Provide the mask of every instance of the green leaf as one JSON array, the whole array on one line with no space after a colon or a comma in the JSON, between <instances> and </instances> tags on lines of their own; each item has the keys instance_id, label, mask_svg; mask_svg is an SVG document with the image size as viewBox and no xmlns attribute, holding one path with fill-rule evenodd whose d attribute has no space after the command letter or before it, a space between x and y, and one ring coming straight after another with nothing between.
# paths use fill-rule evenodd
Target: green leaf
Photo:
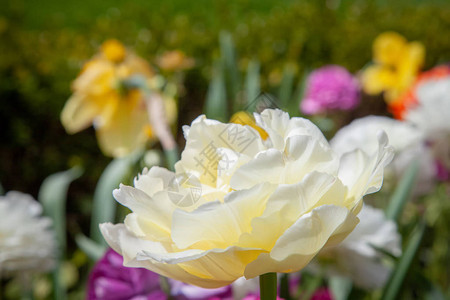
<instances>
[{"instance_id":1,"label":"green leaf","mask_svg":"<svg viewBox=\"0 0 450 300\"><path fill-rule=\"evenodd\" d=\"M119 185L130 171L132 166L137 160L137 159L142 153L139 152L123 158L117 158L110 162L110 163L103 172L97 184L94 194L91 222L90 238L101 245L107 245L103 238L99 229L99 223L113 222L115 217L116 207L116 202L112 195L113 190L119 187Z\"/></svg>"},{"instance_id":2,"label":"green leaf","mask_svg":"<svg viewBox=\"0 0 450 300\"><path fill-rule=\"evenodd\" d=\"M415 182L419 169L419 165L418 161L416 161L410 165L402 177L397 187L394 192L392 197L386 210L386 217L397 222L401 215L406 202L410 199L411 191Z\"/></svg>"},{"instance_id":3,"label":"green leaf","mask_svg":"<svg viewBox=\"0 0 450 300\"><path fill-rule=\"evenodd\" d=\"M70 183L74 180L80 177L83 171L80 167L75 167L66 171L53 174L46 178L43 182L39 190L38 199L43 206L44 214L48 216L52 219L60 251L64 253L66 245L66 213L65 209L66 207L67 193Z\"/></svg>"},{"instance_id":4,"label":"green leaf","mask_svg":"<svg viewBox=\"0 0 450 300\"><path fill-rule=\"evenodd\" d=\"M103 245L97 243L84 235L80 233L76 235L75 239L76 243L81 250L91 259L94 261L98 261L103 255L105 252L107 248Z\"/></svg>"},{"instance_id":5,"label":"green leaf","mask_svg":"<svg viewBox=\"0 0 450 300\"><path fill-rule=\"evenodd\" d=\"M221 32L219 38L220 42L221 54L224 68L226 76L228 82L228 86L230 93L231 99L236 99L238 94L240 90L240 76L237 64L236 52L232 36L229 32ZM234 111L236 111L238 107L234 106Z\"/></svg>"},{"instance_id":6,"label":"green leaf","mask_svg":"<svg viewBox=\"0 0 450 300\"><path fill-rule=\"evenodd\" d=\"M333 299L338 300L344 300L348 299L348 295L349 296L352 289L352 281L350 278L341 276L334 276L329 279L329 286L333 294Z\"/></svg>"},{"instance_id":7,"label":"green leaf","mask_svg":"<svg viewBox=\"0 0 450 300\"><path fill-rule=\"evenodd\" d=\"M398 295L399 293L407 273L416 254L423 238L426 227L424 222L420 222L414 231L408 243L404 252L395 268L384 290L382 299L387 300L391 300L398 299Z\"/></svg>"},{"instance_id":8,"label":"green leaf","mask_svg":"<svg viewBox=\"0 0 450 300\"><path fill-rule=\"evenodd\" d=\"M288 110L288 108L290 105L290 101L292 97L294 86L295 69L292 65L288 64L289 65L286 65L283 71L283 75L282 80L280 85L278 97L282 107L284 110Z\"/></svg>"},{"instance_id":9,"label":"green leaf","mask_svg":"<svg viewBox=\"0 0 450 300\"><path fill-rule=\"evenodd\" d=\"M246 86L246 107L249 112L253 112L256 108L250 106L255 103L255 99L261 94L260 87L260 65L258 61L254 60L249 62L247 69Z\"/></svg>"},{"instance_id":10,"label":"green leaf","mask_svg":"<svg viewBox=\"0 0 450 300\"><path fill-rule=\"evenodd\" d=\"M66 210L67 193L70 183L74 180L80 177L83 171L80 167L75 167L69 170L51 175L45 179L40 188L38 196L38 200L42 203L45 215L49 216L52 219L58 244L59 255L57 264L52 274L52 278L54 291L54 299L66 299L66 294L65 289L60 281L60 271L66 247Z\"/></svg>"},{"instance_id":11,"label":"green leaf","mask_svg":"<svg viewBox=\"0 0 450 300\"><path fill-rule=\"evenodd\" d=\"M302 75L299 81L298 81L294 97L294 101L293 102L290 106L290 113L293 115L299 114L300 112L300 116L303 115L300 110L300 105L302 101L303 100L308 78L309 72L305 70Z\"/></svg>"},{"instance_id":12,"label":"green leaf","mask_svg":"<svg viewBox=\"0 0 450 300\"><path fill-rule=\"evenodd\" d=\"M174 166L176 162L180 159L179 155L180 155L177 147L173 148L175 149L165 150L164 149L164 154L166 159L166 163L169 170L174 171Z\"/></svg>"},{"instance_id":13,"label":"green leaf","mask_svg":"<svg viewBox=\"0 0 450 300\"><path fill-rule=\"evenodd\" d=\"M204 109L205 113L208 118L215 119L224 122L228 122L229 118L228 111L227 99L226 90L223 72L220 62L216 62L214 65L212 77L211 81L209 86Z\"/></svg>"}]
</instances>

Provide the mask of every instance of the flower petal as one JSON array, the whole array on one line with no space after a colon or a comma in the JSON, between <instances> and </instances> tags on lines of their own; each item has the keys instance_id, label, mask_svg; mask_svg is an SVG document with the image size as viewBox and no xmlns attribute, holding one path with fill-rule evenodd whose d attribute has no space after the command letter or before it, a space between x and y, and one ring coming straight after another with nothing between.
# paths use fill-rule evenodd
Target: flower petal
<instances>
[{"instance_id":1,"label":"flower petal","mask_svg":"<svg viewBox=\"0 0 450 300\"><path fill-rule=\"evenodd\" d=\"M190 273L183 269L180 265L158 262L143 252L152 253L167 253L165 246L160 243L143 240L136 237L129 233L123 224L114 225L110 223L100 224L101 232L110 246L117 252L123 256L124 260L124 266L131 267L143 267L149 270L174 279L206 288L218 288L229 284L234 280L222 280L223 276L214 279L208 278L201 278ZM138 259L138 253L140 257Z\"/></svg>"},{"instance_id":2,"label":"flower petal","mask_svg":"<svg viewBox=\"0 0 450 300\"><path fill-rule=\"evenodd\" d=\"M245 278L252 278L261 274L269 272L292 272L302 269L328 242L331 246L342 240L351 232L358 222L358 218L351 213L348 209L332 205L324 205L315 209L310 213L303 216L282 235L277 241L274 247L270 253L263 253L255 260L247 265L245 272Z\"/></svg>"},{"instance_id":3,"label":"flower petal","mask_svg":"<svg viewBox=\"0 0 450 300\"><path fill-rule=\"evenodd\" d=\"M248 190L236 191L229 193L225 198L224 203L217 201L205 204L190 213L179 209L175 210L173 217L172 230L171 237L178 248L183 249L190 247L194 247L197 249L226 248L239 240L239 238L243 233L251 231L251 219L262 214L264 210L266 201L275 187L265 183L256 186Z\"/></svg>"},{"instance_id":4,"label":"flower petal","mask_svg":"<svg viewBox=\"0 0 450 300\"><path fill-rule=\"evenodd\" d=\"M146 132L146 129L149 125L147 112L138 92L135 94L120 100L108 120L99 124L96 129L99 145L104 153L116 157L120 157L130 153L140 147L142 147L149 138Z\"/></svg>"},{"instance_id":5,"label":"flower petal","mask_svg":"<svg viewBox=\"0 0 450 300\"><path fill-rule=\"evenodd\" d=\"M96 116L100 114L101 110L101 106L95 101L93 101L87 97L89 96L79 93L74 93L69 99L66 103L61 113L61 121L64 127L68 133L72 134L80 131L92 125L93 121Z\"/></svg>"}]
</instances>

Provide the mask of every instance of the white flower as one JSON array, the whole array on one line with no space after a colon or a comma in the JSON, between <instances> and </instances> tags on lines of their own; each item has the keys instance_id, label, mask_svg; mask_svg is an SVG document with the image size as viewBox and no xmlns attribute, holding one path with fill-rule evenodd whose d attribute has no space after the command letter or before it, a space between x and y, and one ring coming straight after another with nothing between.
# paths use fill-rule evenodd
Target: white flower
<instances>
[{"instance_id":1,"label":"white flower","mask_svg":"<svg viewBox=\"0 0 450 300\"><path fill-rule=\"evenodd\" d=\"M373 247L381 249L393 255L397 256L401 256L401 237L394 222L386 219L383 211L364 204L364 206L359 214L360 222L349 236L340 244L334 248L326 249L318 255L318 261L324 260L335 262L327 265L327 275L340 275L349 276L356 285L362 288L369 289L374 289L384 286L391 272L391 268L382 263L382 254ZM318 269L317 263L315 264L313 269Z\"/></svg>"},{"instance_id":2,"label":"white flower","mask_svg":"<svg viewBox=\"0 0 450 300\"><path fill-rule=\"evenodd\" d=\"M51 219L41 216L42 212L42 206L29 195L20 192L10 191L4 196L0 196L0 275L13 275L22 272L38 272L47 271L54 267L55 251L56 244L54 234L51 229Z\"/></svg>"},{"instance_id":3,"label":"white flower","mask_svg":"<svg viewBox=\"0 0 450 300\"><path fill-rule=\"evenodd\" d=\"M450 75L443 78L425 81L417 87L416 96L419 105L410 108L406 113L405 120L412 123L425 132L426 139L431 143L435 157L450 171Z\"/></svg>"},{"instance_id":4,"label":"white flower","mask_svg":"<svg viewBox=\"0 0 450 300\"><path fill-rule=\"evenodd\" d=\"M370 116L357 119L348 125L340 129L331 140L330 143L334 151L341 155L345 153L359 148L363 150L367 153L373 153L379 150L375 136L378 131L382 130L387 134L388 138L396 153L395 157L387 170L388 173L396 179L400 178L411 164L415 161L419 161L419 165L420 171L414 189L414 195L421 195L426 193L432 188L435 177L435 171L434 162L431 151L426 145L423 132L411 124L386 117L378 116Z\"/></svg>"},{"instance_id":5,"label":"white flower","mask_svg":"<svg viewBox=\"0 0 450 300\"><path fill-rule=\"evenodd\" d=\"M371 154L357 149L340 157L334 153L318 128L307 120L299 118L289 118L288 114L278 110L266 110L260 115L256 115L257 124L268 133L269 137L265 142L253 128L236 124L225 124L199 116L190 127L185 127L186 146L181 159L176 165L176 173L157 167L147 170L135 179L134 187L122 186L113 192L116 200L132 210L122 225L101 224L101 231L111 247L124 256L124 265L131 267L143 267L166 276L188 283L209 288L224 286L243 276L249 279L268 272L292 272L303 269L322 248L336 245L350 233L358 222L357 214L362 204L362 197L366 194L375 192L381 188L384 166L392 160L393 150L387 143L387 136L380 133L378 150ZM191 201L184 201L187 196Z\"/></svg>"}]
</instances>

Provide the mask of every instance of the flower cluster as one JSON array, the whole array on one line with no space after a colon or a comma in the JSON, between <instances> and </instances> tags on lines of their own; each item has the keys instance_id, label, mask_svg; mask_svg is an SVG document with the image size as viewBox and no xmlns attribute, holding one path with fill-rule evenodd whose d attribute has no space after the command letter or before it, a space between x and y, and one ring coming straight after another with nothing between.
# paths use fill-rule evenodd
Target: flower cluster
<instances>
[{"instance_id":1,"label":"flower cluster","mask_svg":"<svg viewBox=\"0 0 450 300\"><path fill-rule=\"evenodd\" d=\"M307 115L325 112L331 110L350 110L355 108L359 103L359 85L355 77L344 68L339 66L331 65L323 67L312 72L307 79L307 84L304 98L301 102L300 110Z\"/></svg>"}]
</instances>

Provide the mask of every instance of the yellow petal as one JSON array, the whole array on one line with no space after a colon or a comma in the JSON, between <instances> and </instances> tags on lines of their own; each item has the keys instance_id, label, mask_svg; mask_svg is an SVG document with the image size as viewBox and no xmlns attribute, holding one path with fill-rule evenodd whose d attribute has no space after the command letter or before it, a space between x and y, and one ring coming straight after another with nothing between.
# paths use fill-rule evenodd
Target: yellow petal
<instances>
[{"instance_id":1,"label":"yellow petal","mask_svg":"<svg viewBox=\"0 0 450 300\"><path fill-rule=\"evenodd\" d=\"M146 109L143 102L138 96L134 95L124 99L120 99L117 103L117 108L110 112L108 119L105 117L104 123L98 124L97 131L97 135L100 147L105 154L116 157L120 157L128 154L140 147L143 147L148 138L146 131L146 127L149 123Z\"/></svg>"},{"instance_id":2,"label":"yellow petal","mask_svg":"<svg viewBox=\"0 0 450 300\"><path fill-rule=\"evenodd\" d=\"M118 40L112 39L104 42L101 47L102 54L109 60L116 63L121 61L124 60L126 54L126 50L122 43L121 44Z\"/></svg>"},{"instance_id":3,"label":"yellow petal","mask_svg":"<svg viewBox=\"0 0 450 300\"><path fill-rule=\"evenodd\" d=\"M230 122L236 124L247 125L257 130L263 140L266 140L268 136L267 132L265 132L262 128L257 125L253 117L247 112L243 111L239 111L234 114L233 115L230 119Z\"/></svg>"},{"instance_id":4,"label":"yellow petal","mask_svg":"<svg viewBox=\"0 0 450 300\"><path fill-rule=\"evenodd\" d=\"M94 118L100 113L101 109L97 102L91 100L82 94L74 93L76 94L72 95L66 103L61 113L61 121L67 132L71 134L78 132L92 125Z\"/></svg>"},{"instance_id":5,"label":"yellow petal","mask_svg":"<svg viewBox=\"0 0 450 300\"><path fill-rule=\"evenodd\" d=\"M364 91L368 94L372 95L376 95L381 93L384 91L394 87L397 82L397 76L393 69L388 68L376 65L374 65L366 68L363 72L362 79L362 83Z\"/></svg>"},{"instance_id":6,"label":"yellow petal","mask_svg":"<svg viewBox=\"0 0 450 300\"><path fill-rule=\"evenodd\" d=\"M375 61L381 64L392 65L396 65L399 60L400 60L407 43L407 40L401 35L395 32L386 32L379 35L375 40L373 44L373 55Z\"/></svg>"}]
</instances>

